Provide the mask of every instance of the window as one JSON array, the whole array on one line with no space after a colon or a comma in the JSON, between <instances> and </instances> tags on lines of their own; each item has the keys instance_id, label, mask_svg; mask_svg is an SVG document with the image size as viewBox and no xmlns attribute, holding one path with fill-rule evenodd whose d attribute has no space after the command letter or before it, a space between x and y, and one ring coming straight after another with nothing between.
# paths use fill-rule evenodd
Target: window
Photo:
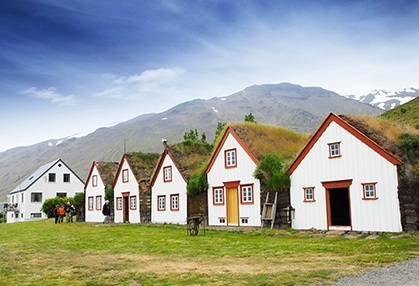
<instances>
[{"instance_id":1,"label":"window","mask_svg":"<svg viewBox=\"0 0 419 286\"><path fill-rule=\"evenodd\" d=\"M174 211L178 211L179 209L179 194L174 194L176 195L170 195L171 205L171 210Z\"/></svg>"},{"instance_id":2,"label":"window","mask_svg":"<svg viewBox=\"0 0 419 286\"><path fill-rule=\"evenodd\" d=\"M135 210L137 207L137 197L135 196L131 196L130 199L130 208L131 210Z\"/></svg>"},{"instance_id":3,"label":"window","mask_svg":"<svg viewBox=\"0 0 419 286\"><path fill-rule=\"evenodd\" d=\"M248 224L248 218L247 217L245 218L241 218L241 223L244 224Z\"/></svg>"},{"instance_id":4,"label":"window","mask_svg":"<svg viewBox=\"0 0 419 286\"><path fill-rule=\"evenodd\" d=\"M21 197L21 201L23 204L24 200L24 194L22 192Z\"/></svg>"},{"instance_id":5,"label":"window","mask_svg":"<svg viewBox=\"0 0 419 286\"><path fill-rule=\"evenodd\" d=\"M219 218L219 223L223 223L224 225L225 221L225 218L223 217L221 218Z\"/></svg>"},{"instance_id":6,"label":"window","mask_svg":"<svg viewBox=\"0 0 419 286\"><path fill-rule=\"evenodd\" d=\"M88 210L91 211L92 211L94 207L93 204L94 206L93 198L94 200L93 196L89 196L91 197L88 197Z\"/></svg>"},{"instance_id":7,"label":"window","mask_svg":"<svg viewBox=\"0 0 419 286\"><path fill-rule=\"evenodd\" d=\"M222 191L224 191L222 187L216 187L218 188L213 188L213 204L216 205L223 205L224 203L224 197L223 199L224 192Z\"/></svg>"},{"instance_id":8,"label":"window","mask_svg":"<svg viewBox=\"0 0 419 286\"><path fill-rule=\"evenodd\" d=\"M42 202L42 193L31 193L31 202Z\"/></svg>"},{"instance_id":9,"label":"window","mask_svg":"<svg viewBox=\"0 0 419 286\"><path fill-rule=\"evenodd\" d=\"M48 176L48 182L55 182L56 180L56 174L54 173L49 173Z\"/></svg>"},{"instance_id":10,"label":"window","mask_svg":"<svg viewBox=\"0 0 419 286\"><path fill-rule=\"evenodd\" d=\"M31 215L31 218L41 218L42 217L42 213L31 213L30 217Z\"/></svg>"},{"instance_id":11,"label":"window","mask_svg":"<svg viewBox=\"0 0 419 286\"><path fill-rule=\"evenodd\" d=\"M116 197L116 209L118 210L122 210L122 197L118 197L117 199Z\"/></svg>"},{"instance_id":12,"label":"window","mask_svg":"<svg viewBox=\"0 0 419 286\"><path fill-rule=\"evenodd\" d=\"M306 187L308 188L303 188L304 192L304 202L312 202L316 201L314 199L314 187Z\"/></svg>"},{"instance_id":13,"label":"window","mask_svg":"<svg viewBox=\"0 0 419 286\"><path fill-rule=\"evenodd\" d=\"M67 193L63 193L59 192L61 193L56 193L56 197L62 197L63 198L67 197Z\"/></svg>"},{"instance_id":14,"label":"window","mask_svg":"<svg viewBox=\"0 0 419 286\"><path fill-rule=\"evenodd\" d=\"M253 186L251 185L244 185L246 186L241 186L241 203L244 204L252 204L253 202Z\"/></svg>"},{"instance_id":15,"label":"window","mask_svg":"<svg viewBox=\"0 0 419 286\"><path fill-rule=\"evenodd\" d=\"M329 148L329 158L331 158L340 157L341 155L340 146L340 142L336 142L334 143L330 143L328 144Z\"/></svg>"},{"instance_id":16,"label":"window","mask_svg":"<svg viewBox=\"0 0 419 286\"><path fill-rule=\"evenodd\" d=\"M378 199L376 196L376 183L364 183L363 186L363 199L367 200L371 200Z\"/></svg>"},{"instance_id":17,"label":"window","mask_svg":"<svg viewBox=\"0 0 419 286\"><path fill-rule=\"evenodd\" d=\"M97 175L93 175L92 178L92 186L95 187L96 187L98 183L98 179Z\"/></svg>"},{"instance_id":18,"label":"window","mask_svg":"<svg viewBox=\"0 0 419 286\"><path fill-rule=\"evenodd\" d=\"M236 167L237 166L236 153L236 149L232 149L230 150L226 150L225 153L225 167L228 168Z\"/></svg>"},{"instance_id":19,"label":"window","mask_svg":"<svg viewBox=\"0 0 419 286\"><path fill-rule=\"evenodd\" d=\"M96 196L96 210L101 210L102 208L102 196Z\"/></svg>"},{"instance_id":20,"label":"window","mask_svg":"<svg viewBox=\"0 0 419 286\"><path fill-rule=\"evenodd\" d=\"M66 173L64 174L63 175L63 182L68 183L70 182L70 174Z\"/></svg>"},{"instance_id":21,"label":"window","mask_svg":"<svg viewBox=\"0 0 419 286\"><path fill-rule=\"evenodd\" d=\"M166 167L163 168L164 176L164 182L171 182L172 180L172 167L170 166Z\"/></svg>"},{"instance_id":22,"label":"window","mask_svg":"<svg viewBox=\"0 0 419 286\"><path fill-rule=\"evenodd\" d=\"M122 172L122 179L123 183L125 183L129 181L128 174L128 169L124 169Z\"/></svg>"},{"instance_id":23,"label":"window","mask_svg":"<svg viewBox=\"0 0 419 286\"><path fill-rule=\"evenodd\" d=\"M158 196L157 199L158 207L157 205L157 210L160 211L165 211L165 197L164 195L162 196Z\"/></svg>"}]
</instances>

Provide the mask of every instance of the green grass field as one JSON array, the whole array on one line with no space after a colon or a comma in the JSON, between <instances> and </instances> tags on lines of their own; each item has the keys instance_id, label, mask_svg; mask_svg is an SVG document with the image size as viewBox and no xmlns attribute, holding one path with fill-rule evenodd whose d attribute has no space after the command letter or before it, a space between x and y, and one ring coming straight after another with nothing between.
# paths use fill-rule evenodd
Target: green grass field
<instances>
[{"instance_id":1,"label":"green grass field","mask_svg":"<svg viewBox=\"0 0 419 286\"><path fill-rule=\"evenodd\" d=\"M358 274L373 268L419 256L419 233L399 234L382 234L376 239L368 239L363 236L356 238L325 236L308 232L262 229L258 228L232 231L227 229L221 230L207 229L205 237L202 233L195 237L187 236L185 226L167 225L114 224L109 225L80 223L55 225L51 219L42 221L8 224L0 224L0 285L296 285L329 284L344 276Z\"/></svg>"}]
</instances>

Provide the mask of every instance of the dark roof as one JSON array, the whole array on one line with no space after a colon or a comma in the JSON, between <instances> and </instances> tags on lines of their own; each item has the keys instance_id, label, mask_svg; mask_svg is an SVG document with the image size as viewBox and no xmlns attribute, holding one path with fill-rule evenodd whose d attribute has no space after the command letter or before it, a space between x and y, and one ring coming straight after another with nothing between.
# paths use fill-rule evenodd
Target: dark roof
<instances>
[{"instance_id":1,"label":"dark roof","mask_svg":"<svg viewBox=\"0 0 419 286\"><path fill-rule=\"evenodd\" d=\"M14 189L9 193L11 194L26 190L54 166L60 162L66 166L83 184L83 181L78 177L76 173L75 174L68 165L61 159L57 159L44 165L40 167L33 173L22 182Z\"/></svg>"},{"instance_id":2,"label":"dark roof","mask_svg":"<svg viewBox=\"0 0 419 286\"><path fill-rule=\"evenodd\" d=\"M196 173L202 168L204 168L207 163L212 151L212 148L210 144L205 144L190 142L182 142L172 145L166 145L165 149L160 157L159 162L155 170L151 184L152 186L162 166L165 156L170 156L176 167L184 178L186 183L192 175Z\"/></svg>"},{"instance_id":3,"label":"dark roof","mask_svg":"<svg viewBox=\"0 0 419 286\"><path fill-rule=\"evenodd\" d=\"M114 180L119 166L119 162L109 162L99 161L101 162L97 162L97 167L105 186L111 186Z\"/></svg>"},{"instance_id":4,"label":"dark roof","mask_svg":"<svg viewBox=\"0 0 419 286\"><path fill-rule=\"evenodd\" d=\"M141 181L150 179L157 164L160 154L156 153L129 152L123 156L117 175L119 174L122 163L124 159L126 159L131 168L138 183L142 182Z\"/></svg>"}]
</instances>

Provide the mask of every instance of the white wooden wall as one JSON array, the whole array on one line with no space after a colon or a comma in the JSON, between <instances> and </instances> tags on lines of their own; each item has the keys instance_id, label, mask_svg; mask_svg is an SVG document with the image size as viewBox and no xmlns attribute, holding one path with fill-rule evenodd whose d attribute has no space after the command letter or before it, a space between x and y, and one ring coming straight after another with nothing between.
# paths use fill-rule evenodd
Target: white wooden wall
<instances>
[{"instance_id":1,"label":"white wooden wall","mask_svg":"<svg viewBox=\"0 0 419 286\"><path fill-rule=\"evenodd\" d=\"M129 213L129 223L141 223L140 215L139 194L139 188L138 183L127 161L123 160L122 164L121 171L118 176L114 188L114 223L123 223L123 207L121 210L117 210L117 198L122 197L122 193L129 192L129 197L133 196L136 196L137 202L137 206L136 210L131 210L128 205ZM123 183L123 170L128 168L128 182ZM128 199L128 204L131 202L128 197Z\"/></svg>"},{"instance_id":2,"label":"white wooden wall","mask_svg":"<svg viewBox=\"0 0 419 286\"><path fill-rule=\"evenodd\" d=\"M103 204L105 203L105 186L96 165L94 165L92 170L91 175L87 180L89 183L85 190L85 222L103 222L104 218L102 211ZM89 197L93 197L93 210L89 210ZM96 199L97 195L102 197L100 206L96 206ZM96 175L97 177L97 185L93 187L93 183L92 177Z\"/></svg>"},{"instance_id":3,"label":"white wooden wall","mask_svg":"<svg viewBox=\"0 0 419 286\"><path fill-rule=\"evenodd\" d=\"M239 217L239 224L245 226L261 226L260 201L260 187L259 180L255 179L253 175L256 165L253 161L239 144L233 136L229 134L216 159L208 175L208 181L209 185L208 192L208 221L209 225L227 225L227 219L225 223L220 223L219 218L222 217L226 218L226 188L224 188L224 205L213 205L213 187L220 187L224 185L224 182L240 181L240 185L252 184L253 184L254 203L250 205L244 204L240 204L240 186L238 187ZM237 151L237 167L225 169L224 156L224 150L234 149L235 147ZM248 218L248 224L242 224L240 218Z\"/></svg>"},{"instance_id":4,"label":"white wooden wall","mask_svg":"<svg viewBox=\"0 0 419 286\"><path fill-rule=\"evenodd\" d=\"M327 229L326 204L325 190L321 183L323 181L332 181L353 179L350 189L350 199L352 227L354 231L381 231L398 232L402 230L397 189L398 182L397 175L397 167L389 162L384 158L337 124L332 122L299 165L294 171L291 177L291 204L295 209L295 217L291 226L296 229L309 229L313 227L319 229ZM377 200L363 200L363 189L361 183L377 182L376 187ZM328 143L340 142L341 154L340 158L329 159ZM314 186L315 202L303 202L304 198L303 187L311 187Z\"/></svg>"},{"instance_id":5,"label":"white wooden wall","mask_svg":"<svg viewBox=\"0 0 419 286\"><path fill-rule=\"evenodd\" d=\"M166 155L159 171L153 187L152 188L152 210L151 219L153 223L163 223L186 224L187 220L187 197L186 182L169 155ZM171 203L170 196L175 194L179 194L179 210L175 211L171 211ZM163 174L164 167L172 166L172 182L164 182L164 172ZM157 197L165 194L165 200L166 204L165 211L158 211L158 201Z\"/></svg>"}]
</instances>

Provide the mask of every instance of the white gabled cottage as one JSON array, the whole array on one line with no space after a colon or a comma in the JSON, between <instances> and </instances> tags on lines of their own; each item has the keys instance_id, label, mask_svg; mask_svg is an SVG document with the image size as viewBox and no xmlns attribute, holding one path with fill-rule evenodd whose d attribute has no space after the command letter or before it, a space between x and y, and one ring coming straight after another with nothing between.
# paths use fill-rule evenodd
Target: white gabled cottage
<instances>
[{"instance_id":1,"label":"white gabled cottage","mask_svg":"<svg viewBox=\"0 0 419 286\"><path fill-rule=\"evenodd\" d=\"M210 146L205 144L188 147L180 143L170 146L165 143L165 148L158 164L151 182L152 194L152 223L167 223L186 224L188 216L198 214L200 208L198 199L189 204L191 197L187 195L187 183L191 175L200 168L203 167L211 152Z\"/></svg>"},{"instance_id":2,"label":"white gabled cottage","mask_svg":"<svg viewBox=\"0 0 419 286\"><path fill-rule=\"evenodd\" d=\"M118 162L99 162L93 162L86 181L84 189L85 191L85 222L102 222L104 218L102 212L102 208L105 201L105 191L107 187L112 186L119 164Z\"/></svg>"},{"instance_id":3,"label":"white gabled cottage","mask_svg":"<svg viewBox=\"0 0 419 286\"><path fill-rule=\"evenodd\" d=\"M340 117L331 113L321 125L289 168L288 171L291 176L291 187L290 192L291 204L295 209L295 215L292 221L292 227L296 229L308 229L313 228L325 230L340 229L358 231L377 231L398 232L402 230L400 208L399 210L397 166L402 162Z\"/></svg>"},{"instance_id":4,"label":"white gabled cottage","mask_svg":"<svg viewBox=\"0 0 419 286\"><path fill-rule=\"evenodd\" d=\"M82 180L60 159L58 159L42 166L22 182L8 195L7 222L10 223L38 219L43 219L47 218L46 214L41 211L42 204L47 199L58 197L73 197L78 193L82 193L84 184Z\"/></svg>"},{"instance_id":5,"label":"white gabled cottage","mask_svg":"<svg viewBox=\"0 0 419 286\"><path fill-rule=\"evenodd\" d=\"M208 198L208 219L209 225L218 226L261 226L262 197L260 181L254 177L254 172L262 157L269 153L275 153L281 156L294 156L305 142L305 136L283 128L253 123L236 123L227 127L211 158L206 170L209 187L207 192ZM289 198L287 193L288 200L282 204L289 205Z\"/></svg>"},{"instance_id":6,"label":"white gabled cottage","mask_svg":"<svg viewBox=\"0 0 419 286\"><path fill-rule=\"evenodd\" d=\"M114 223L123 223L127 222L134 223L149 222L151 217L151 205L150 182L151 176L159 158L159 154L153 153L131 152L123 155L113 184L114 196Z\"/></svg>"}]
</instances>

